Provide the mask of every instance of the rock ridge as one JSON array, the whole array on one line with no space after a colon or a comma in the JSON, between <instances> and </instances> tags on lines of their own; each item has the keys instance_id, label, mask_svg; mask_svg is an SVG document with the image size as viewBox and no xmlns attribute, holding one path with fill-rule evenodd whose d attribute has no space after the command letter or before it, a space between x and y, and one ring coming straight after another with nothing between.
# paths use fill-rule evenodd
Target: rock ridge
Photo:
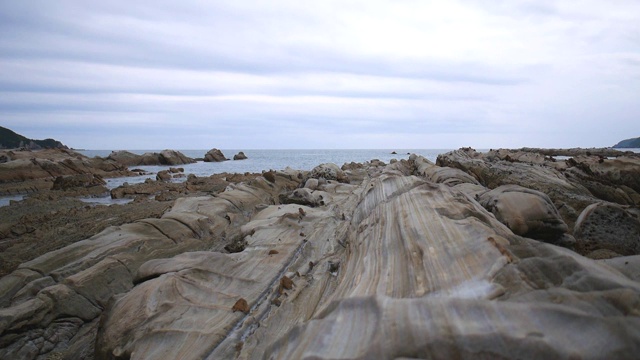
<instances>
[{"instance_id":1,"label":"rock ridge","mask_svg":"<svg viewBox=\"0 0 640 360\"><path fill-rule=\"evenodd\" d=\"M439 156L436 164L418 155L387 164L375 160L364 164L322 164L311 171L271 171L246 177L206 196L178 197L171 208L158 219L147 219L108 228L92 237L26 262L0 280L0 358L42 359L46 357L104 359L147 359L436 358L633 358L640 349L640 284L633 270L640 268L638 253L609 260L594 260L576 253L585 240L593 250L622 251L620 246L611 249L595 241L603 238L593 231L604 222L630 230L638 219L634 175L639 168L633 156L611 159L582 155L561 163L539 153L499 150L480 154L471 149L461 149ZM604 200L590 190L596 186L611 188L602 195L620 202ZM624 230L629 244L633 244L634 232ZM192 177L190 187L202 181Z\"/></svg>"}]
</instances>

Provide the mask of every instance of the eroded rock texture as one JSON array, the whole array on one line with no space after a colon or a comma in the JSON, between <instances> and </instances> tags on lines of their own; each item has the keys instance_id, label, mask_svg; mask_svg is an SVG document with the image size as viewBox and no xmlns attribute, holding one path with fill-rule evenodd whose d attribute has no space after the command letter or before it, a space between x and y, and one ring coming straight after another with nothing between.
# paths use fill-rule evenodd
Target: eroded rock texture
<instances>
[{"instance_id":1,"label":"eroded rock texture","mask_svg":"<svg viewBox=\"0 0 640 360\"><path fill-rule=\"evenodd\" d=\"M377 163L339 168L330 164L315 172L270 172L211 196L179 199L161 219L150 219L105 230L94 237L32 260L0 280L0 358L69 358L126 359L245 359L497 358L634 358L640 350L640 288L637 256L597 262L572 251L530 238L530 234L563 234L568 231L553 203L544 191L512 187L489 191L484 180L492 170L480 159L468 158L476 172L454 167L440 167L417 155L385 166ZM554 182L574 191L572 196L594 197L586 190L558 176L539 188ZM522 224L514 227L508 217L516 216Z\"/></svg>"}]
</instances>

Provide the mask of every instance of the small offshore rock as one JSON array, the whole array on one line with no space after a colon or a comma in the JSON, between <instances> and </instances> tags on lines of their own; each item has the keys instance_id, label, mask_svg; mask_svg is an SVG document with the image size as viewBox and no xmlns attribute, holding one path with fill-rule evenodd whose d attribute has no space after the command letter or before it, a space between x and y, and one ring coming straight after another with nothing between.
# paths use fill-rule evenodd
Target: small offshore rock
<instances>
[{"instance_id":1,"label":"small offshore rock","mask_svg":"<svg viewBox=\"0 0 640 360\"><path fill-rule=\"evenodd\" d=\"M204 159L205 162L220 162L228 160L224 155L221 150L214 148L213 148L206 153Z\"/></svg>"},{"instance_id":2,"label":"small offshore rock","mask_svg":"<svg viewBox=\"0 0 640 360\"><path fill-rule=\"evenodd\" d=\"M242 151L235 155L234 154L233 160L243 160L247 159L247 156Z\"/></svg>"}]
</instances>

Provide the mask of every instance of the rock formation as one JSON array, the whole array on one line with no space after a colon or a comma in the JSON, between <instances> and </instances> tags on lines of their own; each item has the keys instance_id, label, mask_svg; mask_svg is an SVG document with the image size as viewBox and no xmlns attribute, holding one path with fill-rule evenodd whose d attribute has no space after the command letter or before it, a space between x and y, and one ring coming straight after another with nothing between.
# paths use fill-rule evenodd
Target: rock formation
<instances>
[{"instance_id":1,"label":"rock formation","mask_svg":"<svg viewBox=\"0 0 640 360\"><path fill-rule=\"evenodd\" d=\"M20 193L28 193L51 189L55 178L69 176L84 176L105 178L129 176L134 175L127 167L112 160L96 158L89 158L73 151L64 149L34 150L0 152L0 156L4 156L8 161L0 164L0 195Z\"/></svg>"},{"instance_id":2,"label":"rock formation","mask_svg":"<svg viewBox=\"0 0 640 360\"><path fill-rule=\"evenodd\" d=\"M555 204L567 201L576 212L600 201L583 186L579 177L564 177L569 165L561 171L543 161L539 164L512 159L535 159L535 155L483 154L463 149L439 157L442 168L417 155L385 166L373 161L361 166L324 164L311 171L272 171L229 185L213 196L182 197L159 219L147 219L106 229L94 236L28 261L0 280L0 358L192 359L395 358L634 358L640 350L640 257L636 255L603 261L588 259L570 250L530 238L534 236L549 242L570 232ZM580 218L575 227L589 234L588 221ZM633 217L635 210L626 205L627 217Z\"/></svg>"},{"instance_id":3,"label":"rock formation","mask_svg":"<svg viewBox=\"0 0 640 360\"><path fill-rule=\"evenodd\" d=\"M247 156L242 151L235 155L234 154L233 160L243 160L247 159Z\"/></svg>"},{"instance_id":4,"label":"rock formation","mask_svg":"<svg viewBox=\"0 0 640 360\"><path fill-rule=\"evenodd\" d=\"M194 163L196 162L195 160L186 156L179 151L171 150L164 150L159 153L146 153L139 155L126 151L114 151L106 158L127 166L154 165L165 165L170 166Z\"/></svg>"},{"instance_id":5,"label":"rock formation","mask_svg":"<svg viewBox=\"0 0 640 360\"><path fill-rule=\"evenodd\" d=\"M224 155L221 150L215 148L210 150L205 154L204 161L207 162L220 162L228 160Z\"/></svg>"}]
</instances>

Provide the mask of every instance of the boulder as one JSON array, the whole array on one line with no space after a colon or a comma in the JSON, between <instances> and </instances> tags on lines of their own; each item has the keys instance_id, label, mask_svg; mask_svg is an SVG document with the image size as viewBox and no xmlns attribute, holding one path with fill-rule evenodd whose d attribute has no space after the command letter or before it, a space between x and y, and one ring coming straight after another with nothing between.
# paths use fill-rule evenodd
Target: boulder
<instances>
[{"instance_id":1,"label":"boulder","mask_svg":"<svg viewBox=\"0 0 640 360\"><path fill-rule=\"evenodd\" d=\"M238 153L239 154L234 155L233 160L243 160L247 159L247 157L242 151Z\"/></svg>"},{"instance_id":2,"label":"boulder","mask_svg":"<svg viewBox=\"0 0 640 360\"><path fill-rule=\"evenodd\" d=\"M625 256L640 254L640 221L637 216L626 208L617 204L601 202L589 206L581 213L575 225L574 233L580 253L587 254L599 249L606 249Z\"/></svg>"},{"instance_id":3,"label":"boulder","mask_svg":"<svg viewBox=\"0 0 640 360\"><path fill-rule=\"evenodd\" d=\"M563 235L567 233L568 229L554 205L546 194L516 185L504 185L480 195L478 200L483 207L492 213L502 223L511 229L515 234L554 243L560 240Z\"/></svg>"},{"instance_id":4,"label":"boulder","mask_svg":"<svg viewBox=\"0 0 640 360\"><path fill-rule=\"evenodd\" d=\"M159 171L156 176L156 180L161 181L166 181L164 182L171 181L172 177L170 172L167 170L161 170L163 171Z\"/></svg>"},{"instance_id":5,"label":"boulder","mask_svg":"<svg viewBox=\"0 0 640 360\"><path fill-rule=\"evenodd\" d=\"M310 206L310 207L323 206L327 203L325 197L328 195L318 191L312 191L307 188L300 188L295 190L290 193L280 195L279 199L281 204L296 204Z\"/></svg>"},{"instance_id":6,"label":"boulder","mask_svg":"<svg viewBox=\"0 0 640 360\"><path fill-rule=\"evenodd\" d=\"M220 162L228 160L224 155L221 150L215 148L210 150L205 154L204 161L207 162Z\"/></svg>"},{"instance_id":7,"label":"boulder","mask_svg":"<svg viewBox=\"0 0 640 360\"><path fill-rule=\"evenodd\" d=\"M439 155L436 162L437 166L457 168L469 174L482 185L490 189L512 184L539 191L547 195L558 209L563 208L572 209L576 211L561 212L564 221L571 230L580 211L593 203L600 201L579 181L572 177L565 175L566 171L559 170L552 166L553 162L545 162L543 157L532 156L524 154L521 156L516 152L495 151L484 154L469 148L461 148L461 149ZM536 163L520 161L516 159L534 159Z\"/></svg>"},{"instance_id":8,"label":"boulder","mask_svg":"<svg viewBox=\"0 0 640 360\"><path fill-rule=\"evenodd\" d=\"M313 168L307 177L307 180L311 178L316 179L322 178L326 180L334 180L340 182L348 182L348 178L342 169L335 164L331 163L324 163Z\"/></svg>"}]
</instances>

